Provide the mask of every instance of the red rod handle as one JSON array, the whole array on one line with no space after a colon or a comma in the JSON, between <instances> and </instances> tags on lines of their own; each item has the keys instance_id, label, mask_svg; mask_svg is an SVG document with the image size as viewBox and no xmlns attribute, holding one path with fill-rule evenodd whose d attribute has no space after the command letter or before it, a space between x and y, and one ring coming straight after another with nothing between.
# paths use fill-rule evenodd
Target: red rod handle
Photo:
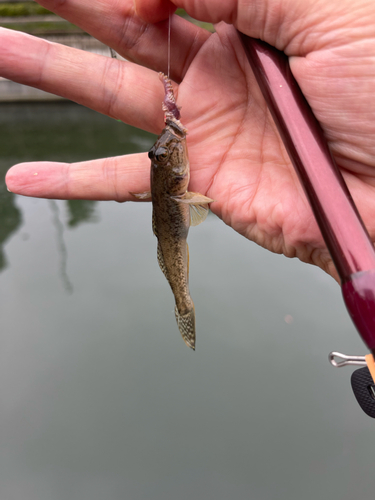
<instances>
[{"instance_id":1,"label":"red rod handle","mask_svg":"<svg viewBox=\"0 0 375 500\"><path fill-rule=\"evenodd\" d=\"M375 353L375 254L373 245L341 174L331 154L322 130L291 72L287 56L282 52L259 40L254 39L238 32L248 59L277 127L284 144L304 189L326 244L342 282L342 291L348 311L361 336L371 351Z\"/></svg>"}]
</instances>

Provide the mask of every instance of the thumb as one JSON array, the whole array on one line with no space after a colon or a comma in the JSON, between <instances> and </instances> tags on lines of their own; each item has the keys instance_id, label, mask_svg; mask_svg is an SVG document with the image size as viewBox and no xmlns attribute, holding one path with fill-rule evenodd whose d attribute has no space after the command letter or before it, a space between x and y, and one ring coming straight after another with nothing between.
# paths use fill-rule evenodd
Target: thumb
<instances>
[{"instance_id":1,"label":"thumb","mask_svg":"<svg viewBox=\"0 0 375 500\"><path fill-rule=\"evenodd\" d=\"M214 24L223 21L228 24L232 24L240 31L249 36L263 40L290 55L305 55L309 52L321 47L322 43L332 43L332 38L347 34L340 32L348 23L354 28L353 24L360 24L361 20L369 17L371 9L367 0L357 0L354 5L352 0L326 0L322 2L314 0L306 0L298 2L294 0L270 0L266 1L258 0L247 1L233 0L134 0L135 9L139 17L150 23L155 23L168 18L169 11L174 12L177 7L183 8L193 18Z\"/></svg>"},{"instance_id":2,"label":"thumb","mask_svg":"<svg viewBox=\"0 0 375 500\"><path fill-rule=\"evenodd\" d=\"M185 9L188 14L198 20L213 23L224 21L229 24L235 24L237 9L237 0L199 0L197 3L193 0L133 0L136 14L143 20L149 23L156 23L168 18L169 12L173 13L178 7Z\"/></svg>"},{"instance_id":3,"label":"thumb","mask_svg":"<svg viewBox=\"0 0 375 500\"><path fill-rule=\"evenodd\" d=\"M144 21L151 24L155 24L161 21L168 19L169 15L174 13L176 9L176 5L175 5L168 0L133 0L134 4L134 10L136 15Z\"/></svg>"}]
</instances>

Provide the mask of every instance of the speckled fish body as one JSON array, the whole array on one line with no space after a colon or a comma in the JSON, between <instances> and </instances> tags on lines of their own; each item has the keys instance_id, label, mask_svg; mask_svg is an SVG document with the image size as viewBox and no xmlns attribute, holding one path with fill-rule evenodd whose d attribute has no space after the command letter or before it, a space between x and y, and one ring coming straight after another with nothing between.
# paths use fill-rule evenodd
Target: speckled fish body
<instances>
[{"instance_id":1,"label":"speckled fish body","mask_svg":"<svg viewBox=\"0 0 375 500\"><path fill-rule=\"evenodd\" d=\"M196 337L195 330L195 309L189 290L189 252L187 242L187 238L190 225L197 225L205 219L208 211L208 205L212 200L198 193L187 192L190 174L189 162L186 141L186 130L179 120L180 114L174 99L171 83L165 76L160 75L166 91L163 106L166 126L149 152L149 157L151 161L151 193L153 208L153 229L158 241L157 255L159 265L170 285L174 295L176 304L175 309L176 320L183 339L188 346L195 350Z\"/></svg>"}]
</instances>

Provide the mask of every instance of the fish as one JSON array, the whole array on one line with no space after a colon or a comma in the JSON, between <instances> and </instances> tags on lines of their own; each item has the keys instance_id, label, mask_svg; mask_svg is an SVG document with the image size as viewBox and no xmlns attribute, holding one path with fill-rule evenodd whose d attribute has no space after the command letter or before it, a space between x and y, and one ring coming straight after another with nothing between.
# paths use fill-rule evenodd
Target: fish
<instances>
[{"instance_id":1,"label":"fish","mask_svg":"<svg viewBox=\"0 0 375 500\"><path fill-rule=\"evenodd\" d=\"M157 239L157 257L158 263L172 290L175 300L175 317L182 338L187 346L194 350L196 346L195 307L189 291L189 251L187 239L190 226L196 226L206 219L209 209L208 204L215 201L201 194L188 191L190 176L190 167L186 140L187 130L180 121L180 109L176 103L170 79L162 73L158 74L164 86L165 95L162 105L162 109L164 113L165 127L148 153L151 163L150 179L151 191L134 195L140 199L152 199L152 224L153 232Z\"/></svg>"}]
</instances>

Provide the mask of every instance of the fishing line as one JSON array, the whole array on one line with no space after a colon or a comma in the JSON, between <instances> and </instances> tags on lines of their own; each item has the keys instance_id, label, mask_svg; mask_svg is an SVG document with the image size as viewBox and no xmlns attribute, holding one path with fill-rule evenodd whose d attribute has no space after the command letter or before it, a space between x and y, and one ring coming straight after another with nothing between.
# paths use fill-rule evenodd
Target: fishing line
<instances>
[{"instance_id":1,"label":"fishing line","mask_svg":"<svg viewBox=\"0 0 375 500\"><path fill-rule=\"evenodd\" d=\"M167 75L169 79L170 77L170 61L171 51L170 47L171 35L171 7L169 4L169 10L168 29L168 71Z\"/></svg>"}]
</instances>

